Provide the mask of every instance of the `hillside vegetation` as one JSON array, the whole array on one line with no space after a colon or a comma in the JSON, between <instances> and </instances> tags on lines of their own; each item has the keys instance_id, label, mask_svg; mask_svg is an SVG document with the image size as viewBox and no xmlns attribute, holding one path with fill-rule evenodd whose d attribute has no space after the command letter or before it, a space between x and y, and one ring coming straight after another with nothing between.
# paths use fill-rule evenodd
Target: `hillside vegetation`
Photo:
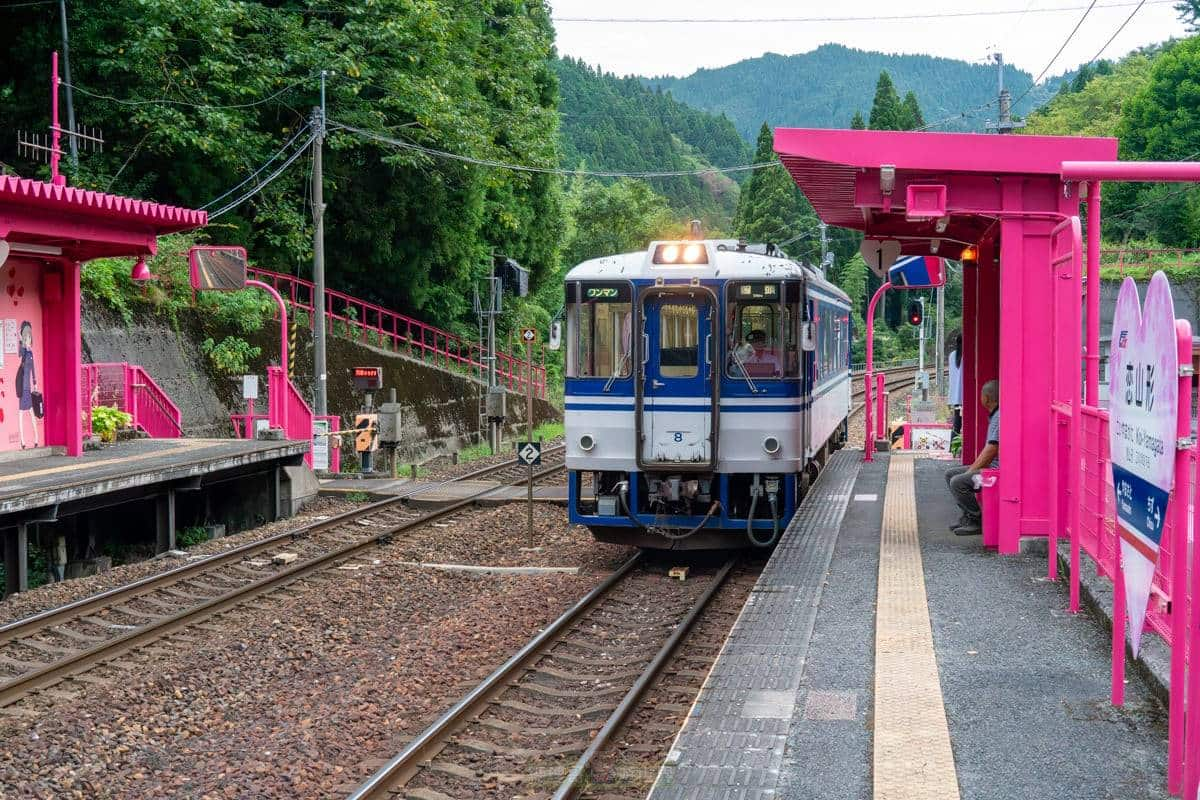
<instances>
[{"instance_id":1,"label":"hillside vegetation","mask_svg":"<svg viewBox=\"0 0 1200 800\"><path fill-rule=\"evenodd\" d=\"M727 118L695 109L662 92L649 89L636 78L617 78L569 58L554 62L559 81L563 164L569 168L581 167L591 170L632 172L643 171L682 171L742 165L750 161L750 148ZM734 178L720 173L696 177L651 178L650 186L665 197L671 209L681 216L701 217L720 229L727 228L737 201L737 188Z\"/></svg>"},{"instance_id":2,"label":"hillside vegetation","mask_svg":"<svg viewBox=\"0 0 1200 800\"><path fill-rule=\"evenodd\" d=\"M1137 51L1111 65L1091 72L1084 80L1071 81L1051 102L1031 118L1027 133L1117 136L1120 140L1119 154L1123 160L1195 160L1200 157L1200 37L1194 37ZM1133 183L1109 183L1103 188L1103 232L1106 240L1117 245L1128 244L1151 250L1164 247L1200 247L1200 190L1194 184Z\"/></svg>"},{"instance_id":3,"label":"hillside vegetation","mask_svg":"<svg viewBox=\"0 0 1200 800\"><path fill-rule=\"evenodd\" d=\"M901 95L911 91L920 99L926 122L940 120L994 100L997 92L997 72L995 66L924 55L903 55L864 51L827 43L808 53L789 56L769 54L717 69L702 69L684 78L664 77L646 79L649 85L669 90L675 98L702 109L727 115L744 138L751 141L764 119L772 126L849 127L854 111L871 107L873 91L879 72L887 70ZM1014 108L1014 113L1022 116L1046 101L1058 87L1057 80L1034 87ZM980 130L989 113L994 117L994 107L947 122L941 130ZM1032 75L1014 67L1005 66L1005 86L1018 98L1032 83Z\"/></svg>"}]
</instances>

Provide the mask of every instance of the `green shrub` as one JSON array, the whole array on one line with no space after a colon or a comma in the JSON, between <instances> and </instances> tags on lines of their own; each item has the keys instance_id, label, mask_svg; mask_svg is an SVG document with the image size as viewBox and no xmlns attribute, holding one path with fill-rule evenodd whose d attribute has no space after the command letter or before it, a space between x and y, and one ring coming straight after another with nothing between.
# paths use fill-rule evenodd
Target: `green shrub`
<instances>
[{"instance_id":1,"label":"green shrub","mask_svg":"<svg viewBox=\"0 0 1200 800\"><path fill-rule=\"evenodd\" d=\"M208 531L204 526L190 526L177 531L176 538L176 546L181 549L186 549L202 543L209 540Z\"/></svg>"},{"instance_id":2,"label":"green shrub","mask_svg":"<svg viewBox=\"0 0 1200 800\"><path fill-rule=\"evenodd\" d=\"M260 347L252 345L243 339L233 336L228 336L218 344L212 337L208 338L202 343L201 348L219 372L231 375L242 375L250 372L251 362L259 357L262 351Z\"/></svg>"},{"instance_id":3,"label":"green shrub","mask_svg":"<svg viewBox=\"0 0 1200 800\"><path fill-rule=\"evenodd\" d=\"M132 420L131 414L120 410L114 406L96 406L91 409L92 425L92 433L100 437L103 442L114 442L117 431L128 427Z\"/></svg>"}]
</instances>

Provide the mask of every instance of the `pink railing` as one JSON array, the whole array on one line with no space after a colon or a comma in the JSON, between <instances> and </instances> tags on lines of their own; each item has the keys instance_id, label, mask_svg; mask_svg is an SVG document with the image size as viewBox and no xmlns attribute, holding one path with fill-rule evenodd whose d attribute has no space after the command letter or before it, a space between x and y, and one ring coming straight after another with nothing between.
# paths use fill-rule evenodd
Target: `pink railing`
<instances>
[{"instance_id":1,"label":"pink railing","mask_svg":"<svg viewBox=\"0 0 1200 800\"><path fill-rule=\"evenodd\" d=\"M456 367L482 377L487 369L486 356L478 344L436 327L347 294L326 289L326 322L329 333L337 334L340 325L348 338L412 355L442 368ZM293 308L305 310L312 319L314 286L311 282L297 277L249 266L248 275L272 286L291 302ZM497 352L497 381L511 391L523 393L526 389L530 366L525 360L503 352ZM534 393L541 398L546 398L546 376L543 351L543 365L532 365L532 381Z\"/></svg>"},{"instance_id":2,"label":"pink railing","mask_svg":"<svg viewBox=\"0 0 1200 800\"><path fill-rule=\"evenodd\" d=\"M1127 271L1151 269L1160 269L1169 270L1191 264L1200 264L1200 248L1151 248L1126 247L1100 250L1100 267L1105 268L1115 268L1123 276Z\"/></svg>"},{"instance_id":3,"label":"pink railing","mask_svg":"<svg viewBox=\"0 0 1200 800\"><path fill-rule=\"evenodd\" d=\"M268 366L268 414L247 413L230 415L236 438L254 438L257 420L266 420L270 427L282 429L287 439L312 441L314 436L314 421L323 420L328 421L331 434L340 430L340 419L336 416L316 416L280 366ZM334 438L329 443L329 469L334 472L340 471L340 452ZM312 466L312 448L303 457L308 465Z\"/></svg>"},{"instance_id":4,"label":"pink railing","mask_svg":"<svg viewBox=\"0 0 1200 800\"><path fill-rule=\"evenodd\" d=\"M81 388L85 430L91 432L91 408L99 405L114 406L132 416L132 425L154 438L177 438L182 436L182 415L178 408L142 367L125 363L108 362L102 363L83 364L81 368Z\"/></svg>"},{"instance_id":5,"label":"pink railing","mask_svg":"<svg viewBox=\"0 0 1200 800\"><path fill-rule=\"evenodd\" d=\"M1197 450L1191 443L1177 450L1175 482L1168 505L1146 616L1146 629L1158 635L1171 648L1168 761L1168 783L1174 795L1182 789L1194 798L1200 779L1200 729L1200 712L1194 710L1200 702L1200 615L1194 600L1200 590L1200 554L1193 545L1200 505L1200 478L1197 474ZM1080 552L1089 554L1099 575L1112 580L1114 596L1113 609L1111 699L1116 706L1124 703L1127 612L1119 534L1116 529L1116 502L1112 479L1108 411L1081 403L1079 423L1079 451L1080 487L1075 528L1066 528L1061 520L1057 532L1071 539L1071 611L1079 608ZM1191 429L1189 377L1181 378L1179 431ZM1190 354L1191 336L1185 325L1185 334L1180 334L1180 356ZM1056 461L1064 443L1055 439ZM1050 550L1051 562L1058 557L1054 547Z\"/></svg>"}]
</instances>

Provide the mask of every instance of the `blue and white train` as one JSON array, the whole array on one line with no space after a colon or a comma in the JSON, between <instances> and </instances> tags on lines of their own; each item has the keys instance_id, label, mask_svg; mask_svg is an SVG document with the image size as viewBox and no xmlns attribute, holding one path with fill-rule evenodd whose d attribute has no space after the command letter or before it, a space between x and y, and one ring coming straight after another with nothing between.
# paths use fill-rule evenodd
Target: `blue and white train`
<instances>
[{"instance_id":1,"label":"blue and white train","mask_svg":"<svg viewBox=\"0 0 1200 800\"><path fill-rule=\"evenodd\" d=\"M816 270L788 259L772 247L719 240L654 241L646 251L592 259L573 268L565 277L566 355L565 417L570 521L587 526L599 540L656 548L707 549L773 545L830 452L845 444L850 403L850 301Z\"/></svg>"}]
</instances>

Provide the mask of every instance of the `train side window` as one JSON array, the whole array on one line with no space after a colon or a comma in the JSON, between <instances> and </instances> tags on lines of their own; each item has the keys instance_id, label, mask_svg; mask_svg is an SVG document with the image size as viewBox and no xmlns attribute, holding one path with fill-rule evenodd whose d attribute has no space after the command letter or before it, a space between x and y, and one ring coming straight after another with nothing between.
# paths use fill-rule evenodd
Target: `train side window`
<instances>
[{"instance_id":1,"label":"train side window","mask_svg":"<svg viewBox=\"0 0 1200 800\"><path fill-rule=\"evenodd\" d=\"M796 281L785 284L784 290L785 296L783 330L784 343L783 348L782 364L785 377L792 378L800 377L801 371L801 327L803 323L803 308L802 285Z\"/></svg>"},{"instance_id":2,"label":"train side window","mask_svg":"<svg viewBox=\"0 0 1200 800\"><path fill-rule=\"evenodd\" d=\"M629 287L612 285L597 286L583 284L578 293L572 291L575 287L569 287L567 315L568 327L567 377L590 378L629 377L632 373L632 307Z\"/></svg>"},{"instance_id":3,"label":"train side window","mask_svg":"<svg viewBox=\"0 0 1200 800\"><path fill-rule=\"evenodd\" d=\"M659 373L662 377L683 378L695 377L698 373L699 333L697 308L693 305L664 304L659 309Z\"/></svg>"}]
</instances>

